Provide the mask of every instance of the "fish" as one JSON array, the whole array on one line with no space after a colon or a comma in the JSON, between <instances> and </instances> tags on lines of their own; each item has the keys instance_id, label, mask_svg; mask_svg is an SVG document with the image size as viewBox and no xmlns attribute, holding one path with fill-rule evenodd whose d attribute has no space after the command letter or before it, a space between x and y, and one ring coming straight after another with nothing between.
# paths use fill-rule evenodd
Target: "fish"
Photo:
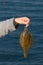
<instances>
[{"instance_id":1,"label":"fish","mask_svg":"<svg viewBox=\"0 0 43 65\"><path fill-rule=\"evenodd\" d=\"M24 58L27 58L28 50L31 46L32 45L33 37L32 39L32 34L29 32L27 27L25 27L23 31L20 35L20 46L23 48L24 52Z\"/></svg>"}]
</instances>

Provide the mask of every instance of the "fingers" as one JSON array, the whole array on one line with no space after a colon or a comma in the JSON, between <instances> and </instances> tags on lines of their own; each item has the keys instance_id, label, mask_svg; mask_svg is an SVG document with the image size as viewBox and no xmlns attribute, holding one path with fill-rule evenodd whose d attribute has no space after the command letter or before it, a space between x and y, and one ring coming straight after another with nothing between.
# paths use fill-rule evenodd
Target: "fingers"
<instances>
[{"instance_id":1,"label":"fingers","mask_svg":"<svg viewBox=\"0 0 43 65\"><path fill-rule=\"evenodd\" d=\"M24 20L24 24L26 25L27 28L30 24L30 19L29 18L25 18Z\"/></svg>"},{"instance_id":2,"label":"fingers","mask_svg":"<svg viewBox=\"0 0 43 65\"><path fill-rule=\"evenodd\" d=\"M27 28L30 24L30 19L26 17L21 17L22 23L23 24L27 25L26 26Z\"/></svg>"},{"instance_id":3,"label":"fingers","mask_svg":"<svg viewBox=\"0 0 43 65\"><path fill-rule=\"evenodd\" d=\"M28 24L24 27L28 27L30 25Z\"/></svg>"}]
</instances>

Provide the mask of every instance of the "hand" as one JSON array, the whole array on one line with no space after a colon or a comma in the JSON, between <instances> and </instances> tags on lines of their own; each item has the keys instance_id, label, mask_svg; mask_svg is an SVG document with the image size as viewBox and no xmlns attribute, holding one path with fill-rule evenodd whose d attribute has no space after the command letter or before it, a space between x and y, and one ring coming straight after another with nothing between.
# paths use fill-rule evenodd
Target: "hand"
<instances>
[{"instance_id":1,"label":"hand","mask_svg":"<svg viewBox=\"0 0 43 65\"><path fill-rule=\"evenodd\" d=\"M26 26L27 27L28 27L30 23L30 19L27 17L21 17L19 18L15 18L15 22L21 24L25 24Z\"/></svg>"}]
</instances>

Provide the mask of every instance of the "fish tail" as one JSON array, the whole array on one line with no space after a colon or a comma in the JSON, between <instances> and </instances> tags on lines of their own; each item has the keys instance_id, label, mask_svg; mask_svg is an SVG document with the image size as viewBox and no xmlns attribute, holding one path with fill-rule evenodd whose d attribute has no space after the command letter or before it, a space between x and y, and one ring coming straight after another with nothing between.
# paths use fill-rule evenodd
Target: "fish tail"
<instances>
[{"instance_id":1,"label":"fish tail","mask_svg":"<svg viewBox=\"0 0 43 65\"><path fill-rule=\"evenodd\" d=\"M24 49L24 58L27 58L27 49Z\"/></svg>"}]
</instances>

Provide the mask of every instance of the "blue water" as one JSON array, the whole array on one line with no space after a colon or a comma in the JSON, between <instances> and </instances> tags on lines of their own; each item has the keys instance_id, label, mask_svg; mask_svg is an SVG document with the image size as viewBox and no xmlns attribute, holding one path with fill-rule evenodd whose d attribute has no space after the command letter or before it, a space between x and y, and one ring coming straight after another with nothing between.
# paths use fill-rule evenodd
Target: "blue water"
<instances>
[{"instance_id":1,"label":"blue water","mask_svg":"<svg viewBox=\"0 0 43 65\"><path fill-rule=\"evenodd\" d=\"M14 17L19 17L26 16L30 18L31 20L31 21L30 25L29 30L31 33L33 37L33 43L29 50L28 51L28 57L25 59L24 60L23 54L23 50L20 46L20 42L19 41L20 39L20 35L23 30L24 26L25 25L20 25L20 26L16 31L9 33L9 34L2 38L0 38L0 65L43 65L43 0L0 0L0 21L8 19Z\"/></svg>"}]
</instances>

